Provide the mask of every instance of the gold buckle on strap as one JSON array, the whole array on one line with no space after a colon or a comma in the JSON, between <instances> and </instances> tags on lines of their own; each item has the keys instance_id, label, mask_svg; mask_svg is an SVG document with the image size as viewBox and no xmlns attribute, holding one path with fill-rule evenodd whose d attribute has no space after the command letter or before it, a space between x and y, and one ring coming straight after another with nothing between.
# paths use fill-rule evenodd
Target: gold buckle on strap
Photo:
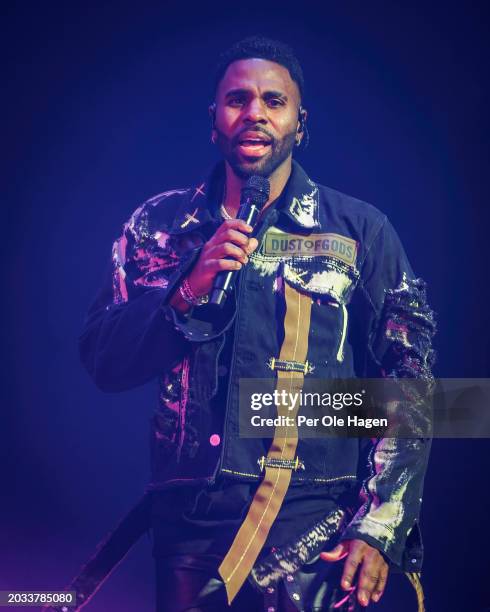
<instances>
[{"instance_id":1,"label":"gold buckle on strap","mask_svg":"<svg viewBox=\"0 0 490 612\"><path fill-rule=\"evenodd\" d=\"M299 469L305 470L304 464L297 455L295 459L282 459L270 457L262 456L257 461L259 466L262 472L266 467L279 468L290 469L295 471Z\"/></svg>"},{"instance_id":2,"label":"gold buckle on strap","mask_svg":"<svg viewBox=\"0 0 490 612\"><path fill-rule=\"evenodd\" d=\"M306 361L304 362L288 360L283 360L271 357L267 365L272 371L276 370L290 372L299 372L304 374L308 374L313 371L314 367L310 362Z\"/></svg>"}]
</instances>

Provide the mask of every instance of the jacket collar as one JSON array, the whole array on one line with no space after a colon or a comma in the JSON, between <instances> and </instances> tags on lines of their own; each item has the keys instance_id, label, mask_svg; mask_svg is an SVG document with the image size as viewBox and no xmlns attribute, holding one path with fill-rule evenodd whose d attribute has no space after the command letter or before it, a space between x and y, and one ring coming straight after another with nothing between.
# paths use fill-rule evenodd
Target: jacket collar
<instances>
[{"instance_id":1,"label":"jacket collar","mask_svg":"<svg viewBox=\"0 0 490 612\"><path fill-rule=\"evenodd\" d=\"M320 207L319 200L319 189L317 184L310 179L300 164L293 160L292 165L292 171L289 179L285 187L283 205L280 210L289 217L293 223L302 229L311 229L320 227L319 214Z\"/></svg>"},{"instance_id":2,"label":"jacket collar","mask_svg":"<svg viewBox=\"0 0 490 612\"><path fill-rule=\"evenodd\" d=\"M215 222L220 219L219 206L224 178L224 162L219 162L212 170L205 179L196 186L191 188L186 192L169 231L173 234L181 234L195 230L208 223ZM318 185L311 180L299 164L293 159L291 174L280 198L281 202L280 211L301 229L310 229L320 227L319 216L319 192Z\"/></svg>"}]
</instances>

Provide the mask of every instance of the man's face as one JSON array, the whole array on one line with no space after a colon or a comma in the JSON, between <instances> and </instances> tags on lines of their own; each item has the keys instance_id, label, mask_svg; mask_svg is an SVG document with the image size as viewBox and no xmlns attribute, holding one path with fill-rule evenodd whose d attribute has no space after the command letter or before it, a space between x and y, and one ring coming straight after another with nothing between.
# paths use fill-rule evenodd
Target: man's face
<instances>
[{"instance_id":1,"label":"man's face","mask_svg":"<svg viewBox=\"0 0 490 612\"><path fill-rule=\"evenodd\" d=\"M286 68L281 65L271 61L253 58L233 62L227 69L218 87L216 94L216 119L215 128L217 135L216 142L222 154L237 176L244 179L255 174L268 177L292 154L298 127L298 112L300 101L299 89Z\"/></svg>"}]
</instances>

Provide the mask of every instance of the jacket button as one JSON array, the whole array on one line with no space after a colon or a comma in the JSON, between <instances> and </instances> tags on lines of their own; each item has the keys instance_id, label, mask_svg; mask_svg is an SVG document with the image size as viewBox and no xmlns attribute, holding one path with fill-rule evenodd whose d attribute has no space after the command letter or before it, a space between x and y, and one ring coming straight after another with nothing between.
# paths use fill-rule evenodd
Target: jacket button
<instances>
[{"instance_id":1,"label":"jacket button","mask_svg":"<svg viewBox=\"0 0 490 612\"><path fill-rule=\"evenodd\" d=\"M271 594L274 593L274 588L272 587L268 587L267 589L267 593Z\"/></svg>"},{"instance_id":2,"label":"jacket button","mask_svg":"<svg viewBox=\"0 0 490 612\"><path fill-rule=\"evenodd\" d=\"M217 434L212 434L209 439L211 446L215 446L214 447L219 445L221 440L219 435Z\"/></svg>"},{"instance_id":3,"label":"jacket button","mask_svg":"<svg viewBox=\"0 0 490 612\"><path fill-rule=\"evenodd\" d=\"M287 575L286 580L289 582L293 582L294 579L293 576L289 575Z\"/></svg>"},{"instance_id":4,"label":"jacket button","mask_svg":"<svg viewBox=\"0 0 490 612\"><path fill-rule=\"evenodd\" d=\"M416 564L418 560L416 558L412 558L411 561L412 564Z\"/></svg>"},{"instance_id":5,"label":"jacket button","mask_svg":"<svg viewBox=\"0 0 490 612\"><path fill-rule=\"evenodd\" d=\"M300 599L300 595L298 593L294 593L293 592L292 597L295 601L299 601Z\"/></svg>"},{"instance_id":6,"label":"jacket button","mask_svg":"<svg viewBox=\"0 0 490 612\"><path fill-rule=\"evenodd\" d=\"M218 368L218 375L220 376L224 376L228 373L228 369L226 366L222 365L221 364Z\"/></svg>"}]
</instances>

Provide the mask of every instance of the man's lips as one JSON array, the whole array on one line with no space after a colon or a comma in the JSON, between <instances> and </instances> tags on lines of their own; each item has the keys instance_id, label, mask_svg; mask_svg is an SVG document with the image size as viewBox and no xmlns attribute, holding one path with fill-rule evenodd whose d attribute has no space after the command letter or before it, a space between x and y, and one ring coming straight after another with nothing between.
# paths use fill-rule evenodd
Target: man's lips
<instances>
[{"instance_id":1,"label":"man's lips","mask_svg":"<svg viewBox=\"0 0 490 612\"><path fill-rule=\"evenodd\" d=\"M244 155L250 157L259 157L265 154L271 144L271 139L266 136L266 135L254 132L247 132L239 136L237 148Z\"/></svg>"},{"instance_id":2,"label":"man's lips","mask_svg":"<svg viewBox=\"0 0 490 612\"><path fill-rule=\"evenodd\" d=\"M264 143L251 143L246 141L238 145L238 149L242 155L249 157L261 157L266 153L270 146L270 144Z\"/></svg>"}]
</instances>

